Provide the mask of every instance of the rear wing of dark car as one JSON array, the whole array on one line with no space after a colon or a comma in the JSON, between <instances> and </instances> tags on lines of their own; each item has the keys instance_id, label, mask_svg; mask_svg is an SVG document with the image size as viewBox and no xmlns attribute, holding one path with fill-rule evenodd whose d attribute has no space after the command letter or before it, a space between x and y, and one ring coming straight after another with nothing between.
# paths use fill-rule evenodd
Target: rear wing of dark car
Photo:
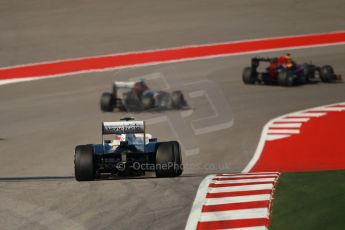
<instances>
[{"instance_id":1,"label":"rear wing of dark car","mask_svg":"<svg viewBox=\"0 0 345 230\"><path fill-rule=\"evenodd\" d=\"M278 58L273 58L257 57L253 57L251 60L251 65L252 69L257 69L260 64L260 62L264 62L269 63L275 62L277 59Z\"/></svg>"}]
</instances>

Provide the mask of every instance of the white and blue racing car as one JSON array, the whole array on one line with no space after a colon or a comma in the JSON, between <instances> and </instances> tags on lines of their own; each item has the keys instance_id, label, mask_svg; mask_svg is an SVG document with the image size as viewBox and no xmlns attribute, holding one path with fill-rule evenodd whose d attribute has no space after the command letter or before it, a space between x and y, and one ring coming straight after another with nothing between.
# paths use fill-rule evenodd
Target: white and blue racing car
<instances>
[{"instance_id":1,"label":"white and blue racing car","mask_svg":"<svg viewBox=\"0 0 345 230\"><path fill-rule=\"evenodd\" d=\"M145 132L145 121L136 121L131 118L125 118L117 122L102 122L102 144L94 144L80 145L76 146L74 159L75 171L75 177L77 181L88 181L100 178L103 174L124 176L128 176L132 175L137 176L144 175L148 171L154 171L157 177L175 177L181 175L183 170L182 159L179 143L177 141L159 142L149 134Z\"/></svg>"}]
</instances>

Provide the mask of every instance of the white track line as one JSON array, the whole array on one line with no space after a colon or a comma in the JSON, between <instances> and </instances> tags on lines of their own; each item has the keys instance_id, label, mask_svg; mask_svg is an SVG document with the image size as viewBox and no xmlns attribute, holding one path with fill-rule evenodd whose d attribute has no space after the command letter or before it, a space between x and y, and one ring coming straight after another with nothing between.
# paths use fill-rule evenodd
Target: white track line
<instances>
[{"instance_id":1,"label":"white track line","mask_svg":"<svg viewBox=\"0 0 345 230\"><path fill-rule=\"evenodd\" d=\"M154 52L165 51L170 51L183 49L188 48L196 48L205 46L233 44L245 42L268 40L269 39L295 38L302 37L320 35L325 35L330 34L343 33L345 30L337 30L339 31L334 31L322 33L315 33L295 35L280 36L272 37L256 38L250 39L246 39L235 41L229 41L212 43L206 44L190 45L186 45L178 47L174 47L157 49L150 49L139 51L131 51L119 53L107 54L96 55L87 57L79 57L73 58L61 59L50 61L45 61L33 63L25 64L21 64L12 66L4 67L0 67L0 70L4 70L19 67L25 67L35 65L47 64L61 62L70 61L74 61L83 60L91 58L95 58L110 57L116 55L141 54ZM303 46L308 48L317 47L337 45L341 45L345 44L343 41L339 43L332 43L313 46L311 45Z\"/></svg>"},{"instance_id":2,"label":"white track line","mask_svg":"<svg viewBox=\"0 0 345 230\"><path fill-rule=\"evenodd\" d=\"M50 79L55 78L75 75L82 74L95 73L95 72L99 73L113 71L115 70L126 69L144 67L159 65L164 64L169 64L185 62L192 61L204 60L208 60L233 56L239 56L251 54L263 53L280 51L293 50L322 47L334 46L345 45L345 41L341 43L338 43L334 44L334 43L319 45L303 46L291 47L272 49L265 49L253 51L237 53L226 54L218 55L213 55L194 58L188 58L178 59L170 61L164 61L150 62L143 64L136 64L117 67L112 67L100 69L92 69L80 71L58 74L47 75L43 77L35 77L21 78L5 80L0 80L0 86L3 85L15 83L31 81L38 80Z\"/></svg>"},{"instance_id":3,"label":"white track line","mask_svg":"<svg viewBox=\"0 0 345 230\"><path fill-rule=\"evenodd\" d=\"M47 75L43 77L33 77L12 79L4 80L0 80L0 85L22 82L60 77L95 72L103 72L116 70L121 69L126 69L136 67L143 67L163 64L174 63L186 62L187 61L204 60L227 57L232 56L236 56L259 53L273 52L283 50L294 50L312 48L345 45L345 42L341 42L337 43L328 43L317 45L292 46L288 47L271 49L261 49L253 51L234 53L212 55L200 57L189 58L185 58L177 59L169 61L157 61L149 62L142 64L134 64L122 66L104 68L102 69L91 69L73 72L57 74ZM190 45L177 47L158 49L154 49L148 50L127 52L83 57L64 59L27 64L18 65L6 67L0 67L0 70L6 70L18 67L23 67L28 66L62 62L71 61L83 60L87 59L107 57L116 55L141 54L154 52L174 50L178 50L186 48L196 48L206 46L220 45L233 44L254 41L258 41L270 39L274 39L287 38L291 37L293 38L317 35L321 34L322 35L340 33L344 31L334 31L332 32L311 34L297 35L286 36L276 37L271 37L252 39L236 41L225 42L194 45Z\"/></svg>"}]
</instances>

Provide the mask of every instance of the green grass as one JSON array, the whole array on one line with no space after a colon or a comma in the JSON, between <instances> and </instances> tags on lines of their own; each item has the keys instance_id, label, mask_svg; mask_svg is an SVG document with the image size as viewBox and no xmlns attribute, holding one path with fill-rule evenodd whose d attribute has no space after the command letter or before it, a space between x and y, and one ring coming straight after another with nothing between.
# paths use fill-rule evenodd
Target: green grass
<instances>
[{"instance_id":1,"label":"green grass","mask_svg":"<svg viewBox=\"0 0 345 230\"><path fill-rule=\"evenodd\" d=\"M331 230L335 229L340 230L345 230L345 171L325 171L323 172L284 173L279 179L276 189L272 207L271 222L269 229L273 230Z\"/></svg>"}]
</instances>

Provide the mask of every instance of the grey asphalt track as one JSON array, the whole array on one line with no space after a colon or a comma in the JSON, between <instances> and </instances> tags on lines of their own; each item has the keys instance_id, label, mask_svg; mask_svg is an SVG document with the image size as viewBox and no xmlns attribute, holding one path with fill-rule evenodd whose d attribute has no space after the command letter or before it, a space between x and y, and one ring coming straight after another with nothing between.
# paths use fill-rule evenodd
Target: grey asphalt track
<instances>
[{"instance_id":1,"label":"grey asphalt track","mask_svg":"<svg viewBox=\"0 0 345 230\"><path fill-rule=\"evenodd\" d=\"M212 172L237 172L242 170L251 158L256 148L263 125L270 119L282 114L320 105L344 101L345 84L316 84L290 88L270 86L247 86L242 83L241 74L243 67L249 64L251 54L206 60L194 61L99 73L93 73L0 86L0 227L4 229L183 229L185 225L198 185L205 175ZM261 0L199 1L62 1L38 1L1 1L0 6L0 66L5 66L90 55L170 47L184 45L210 43L243 39L342 30L345 23L343 13L345 3L339 0L325 1L275 1ZM99 97L102 92L110 89L112 80L151 75L158 73L168 79L181 79L185 82L207 79L213 82L223 94L231 110L228 115L233 124L230 128L206 134L194 136L194 141L200 149L200 154L189 156L183 155L187 170L181 177L170 179L157 179L153 177L109 180L79 183L73 179L73 153L75 145L98 142L101 120L116 120L125 115L121 113L102 113L99 109ZM345 75L344 59L345 46L332 46L290 51L298 62L311 61L316 64L332 64L338 73ZM148 131L164 139L174 138L174 133L163 123L150 126ZM203 101L192 101L193 109L198 116L209 116L210 110ZM156 113L135 114L138 119L160 116ZM278 55L282 52L262 53L263 56ZM176 112L166 112L162 115L172 115Z\"/></svg>"}]
</instances>

